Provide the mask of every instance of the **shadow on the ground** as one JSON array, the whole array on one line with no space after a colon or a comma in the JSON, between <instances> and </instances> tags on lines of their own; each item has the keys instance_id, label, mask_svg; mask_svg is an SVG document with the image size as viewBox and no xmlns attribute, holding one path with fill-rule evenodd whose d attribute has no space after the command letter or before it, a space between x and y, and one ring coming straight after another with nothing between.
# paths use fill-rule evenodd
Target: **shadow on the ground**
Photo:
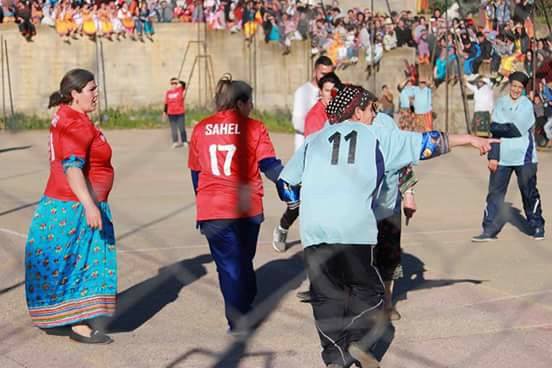
<instances>
[{"instance_id":1,"label":"shadow on the ground","mask_svg":"<svg viewBox=\"0 0 552 368\"><path fill-rule=\"evenodd\" d=\"M258 329L277 307L280 302L289 292L298 288L305 279L305 274L302 255L302 250L287 259L276 259L265 264L255 271L259 289L254 304L254 309L239 323L249 331L238 337L225 351L216 355L218 359L211 367L216 368L236 368L244 358L257 355L267 356L264 367L271 368L274 352L266 352L246 353L249 342ZM168 368L174 367L182 363L193 354L204 354L211 355L212 353L195 349L184 354L166 366Z\"/></svg>"},{"instance_id":2,"label":"shadow on the ground","mask_svg":"<svg viewBox=\"0 0 552 368\"><path fill-rule=\"evenodd\" d=\"M186 260L180 261L160 269L157 275L129 288L118 295L117 302L117 309L115 315L111 318L98 319L98 323L105 330L109 332L127 332L135 330L150 319L168 304L176 300L181 289L197 280L207 274L207 268L203 265L209 263L213 260L210 255L205 254Z\"/></svg>"},{"instance_id":3,"label":"shadow on the ground","mask_svg":"<svg viewBox=\"0 0 552 368\"><path fill-rule=\"evenodd\" d=\"M504 206L505 215L505 219L507 223L509 223L518 229L518 230L527 235L533 235L529 226L526 219L522 213L523 211L513 206L512 203L506 202Z\"/></svg>"},{"instance_id":4,"label":"shadow on the ground","mask_svg":"<svg viewBox=\"0 0 552 368\"><path fill-rule=\"evenodd\" d=\"M21 281L17 283L5 288L1 289L0 290L0 295L7 293L20 287L24 285L25 285L25 281Z\"/></svg>"},{"instance_id":5,"label":"shadow on the ground","mask_svg":"<svg viewBox=\"0 0 552 368\"><path fill-rule=\"evenodd\" d=\"M448 286L461 283L481 284L485 280L469 279L425 279L424 273L426 272L425 265L418 257L408 253L403 253L402 256L401 262L403 269L404 276L396 281L393 292L394 300L406 300L408 292L418 290L429 289Z\"/></svg>"},{"instance_id":6,"label":"shadow on the ground","mask_svg":"<svg viewBox=\"0 0 552 368\"><path fill-rule=\"evenodd\" d=\"M165 367L168 368L184 367L185 366L180 364L191 358L192 356L197 355L209 357L216 359L219 355L217 353L209 350L203 349L195 348L184 354L179 357ZM265 352L245 353L244 355L242 350L240 356L247 357L266 357L263 365L257 366L260 368L269 368L273 367L273 363L275 352ZM218 364L213 367L221 368L228 366Z\"/></svg>"},{"instance_id":7,"label":"shadow on the ground","mask_svg":"<svg viewBox=\"0 0 552 368\"><path fill-rule=\"evenodd\" d=\"M28 149L32 147L32 145L27 145L23 146L19 146L4 148L0 148L0 153L4 153L12 151L21 150L23 150Z\"/></svg>"},{"instance_id":8,"label":"shadow on the ground","mask_svg":"<svg viewBox=\"0 0 552 368\"><path fill-rule=\"evenodd\" d=\"M2 216L15 212L19 211L23 209L37 205L39 202L40 201L35 201L37 202L28 203L11 209L0 212L0 216Z\"/></svg>"}]
</instances>

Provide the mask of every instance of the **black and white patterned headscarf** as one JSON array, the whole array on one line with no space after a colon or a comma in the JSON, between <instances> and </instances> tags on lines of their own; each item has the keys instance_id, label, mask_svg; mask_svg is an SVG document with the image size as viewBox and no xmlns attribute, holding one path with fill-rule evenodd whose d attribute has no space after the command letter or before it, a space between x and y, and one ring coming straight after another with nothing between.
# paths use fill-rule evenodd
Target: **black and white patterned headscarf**
<instances>
[{"instance_id":1,"label":"black and white patterned headscarf","mask_svg":"<svg viewBox=\"0 0 552 368\"><path fill-rule=\"evenodd\" d=\"M369 103L377 100L376 96L362 87L353 85L347 85L343 87L331 101L326 108L326 112L330 123L335 124L349 119L353 116L356 106L364 110Z\"/></svg>"}]
</instances>

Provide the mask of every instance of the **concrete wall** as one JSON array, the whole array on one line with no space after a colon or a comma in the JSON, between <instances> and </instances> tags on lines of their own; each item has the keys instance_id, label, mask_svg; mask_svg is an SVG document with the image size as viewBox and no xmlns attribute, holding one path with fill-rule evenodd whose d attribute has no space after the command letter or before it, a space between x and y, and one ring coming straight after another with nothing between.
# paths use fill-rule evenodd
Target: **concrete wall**
<instances>
[{"instance_id":1,"label":"concrete wall","mask_svg":"<svg viewBox=\"0 0 552 368\"><path fill-rule=\"evenodd\" d=\"M164 92L168 85L169 78L178 74L187 44L196 37L196 27L188 24L158 24L154 42L104 41L106 87L100 86L107 93L109 106L134 108L148 106L162 106ZM231 72L234 78L249 81L254 85L256 105L260 110L292 109L293 91L310 77L312 61L308 42L294 42L291 55L281 56L282 48L277 44L266 44L261 39L249 48L244 43L241 35L231 35L226 32L207 32L208 52L212 58L215 81L225 72ZM58 89L58 84L65 72L78 66L97 72L96 44L86 39L75 40L68 44L63 43L52 29L41 27L34 42L28 43L23 40L14 26L1 26L0 34L7 40L15 107L16 112L35 113L45 116L49 94ZM359 63L337 72L344 81L361 85L378 93L383 83L392 86L397 97L395 86L403 79L404 60L412 60L414 56L413 49L403 48L385 54L374 84L374 78L368 80L363 57ZM211 101L211 95L202 78L201 94L199 86L199 74L196 68L187 97L187 106ZM454 87L450 101L451 118L449 126L453 131L462 131L464 126L463 111L458 87ZM440 88L434 95L434 109L438 115L437 126L444 125L444 88ZM197 52L197 45L190 49L183 67L182 79L187 79ZM206 73L204 66L200 73Z\"/></svg>"}]
</instances>

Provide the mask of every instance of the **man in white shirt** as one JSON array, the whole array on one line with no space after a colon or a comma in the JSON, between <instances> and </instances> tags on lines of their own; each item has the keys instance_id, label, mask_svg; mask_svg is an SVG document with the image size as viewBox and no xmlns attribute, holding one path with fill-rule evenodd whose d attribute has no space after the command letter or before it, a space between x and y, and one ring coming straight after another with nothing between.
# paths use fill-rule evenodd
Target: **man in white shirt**
<instances>
[{"instance_id":1,"label":"man in white shirt","mask_svg":"<svg viewBox=\"0 0 552 368\"><path fill-rule=\"evenodd\" d=\"M479 136L489 136L491 113L494 107L494 96L490 80L487 78L478 77L478 78L465 84L473 93L474 103L474 113L472 121L472 133Z\"/></svg>"},{"instance_id":2,"label":"man in white shirt","mask_svg":"<svg viewBox=\"0 0 552 368\"><path fill-rule=\"evenodd\" d=\"M313 75L311 80L303 84L294 92L294 97L292 117L292 121L295 131L295 151L304 143L304 123L307 114L316 103L319 97L319 92L318 81L325 75L333 71L334 67L333 63L329 57L325 56L320 56L315 63Z\"/></svg>"}]
</instances>

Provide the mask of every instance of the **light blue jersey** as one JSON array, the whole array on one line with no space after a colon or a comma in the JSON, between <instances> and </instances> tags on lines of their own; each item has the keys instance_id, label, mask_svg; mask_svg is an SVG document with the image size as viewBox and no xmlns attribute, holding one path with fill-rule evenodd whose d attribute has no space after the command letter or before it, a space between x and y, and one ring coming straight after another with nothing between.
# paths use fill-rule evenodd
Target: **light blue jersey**
<instances>
[{"instance_id":1,"label":"light blue jersey","mask_svg":"<svg viewBox=\"0 0 552 368\"><path fill-rule=\"evenodd\" d=\"M409 109L411 104L410 98L414 96L414 93L413 86L406 86L401 90L399 98L399 105L400 109Z\"/></svg>"},{"instance_id":2,"label":"light blue jersey","mask_svg":"<svg viewBox=\"0 0 552 368\"><path fill-rule=\"evenodd\" d=\"M375 216L378 221L387 218L400 211L400 203L398 203L399 193L399 182L400 170L394 171L385 170L384 177L381 188L377 196L374 209ZM375 130L376 134L387 129L391 130L391 134L399 132L399 128L393 119L387 115L379 112L371 125L379 128Z\"/></svg>"},{"instance_id":3,"label":"light blue jersey","mask_svg":"<svg viewBox=\"0 0 552 368\"><path fill-rule=\"evenodd\" d=\"M537 156L534 138L533 128L535 120L533 105L529 99L525 96L521 96L516 101L512 100L510 96L506 95L498 99L492 115L492 122L500 124L513 123L522 135L521 137L513 138L500 138L500 156L499 165L506 166L519 166L530 163L537 163Z\"/></svg>"},{"instance_id":4,"label":"light blue jersey","mask_svg":"<svg viewBox=\"0 0 552 368\"><path fill-rule=\"evenodd\" d=\"M339 124L329 125L317 133L308 137L305 142L293 156L281 173L280 178L291 185L301 185L301 239L305 247L323 243L336 244L357 244L362 245L377 244L377 227L374 209L385 171L395 172L405 166L418 161L422 144L422 134L402 131L379 125L368 125L357 122L347 121Z\"/></svg>"},{"instance_id":5,"label":"light blue jersey","mask_svg":"<svg viewBox=\"0 0 552 368\"><path fill-rule=\"evenodd\" d=\"M421 88L417 86L413 87L414 101L413 105L415 114L424 114L432 111L432 93L431 89L427 87Z\"/></svg>"}]
</instances>

